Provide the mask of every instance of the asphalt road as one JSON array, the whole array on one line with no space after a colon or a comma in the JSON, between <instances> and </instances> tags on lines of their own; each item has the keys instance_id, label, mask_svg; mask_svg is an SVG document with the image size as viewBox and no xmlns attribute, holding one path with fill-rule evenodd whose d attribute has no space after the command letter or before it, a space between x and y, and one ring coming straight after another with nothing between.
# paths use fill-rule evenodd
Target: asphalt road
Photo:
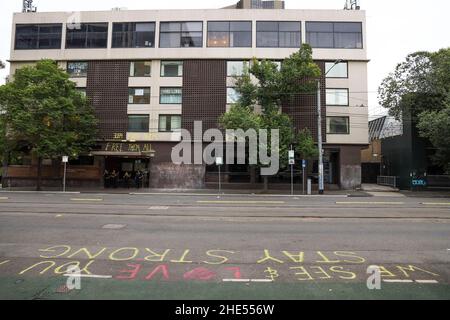
<instances>
[{"instance_id":1,"label":"asphalt road","mask_svg":"<svg viewBox=\"0 0 450 320\"><path fill-rule=\"evenodd\" d=\"M450 198L419 198L390 194L377 194L373 197L350 197L341 196L307 197L257 196L234 195L230 196L155 194L91 194L27 193L0 193L0 298L5 299L400 299L450 299ZM378 266L381 278L380 289L368 290L367 281L372 274L366 269L373 265ZM66 273L71 264L81 268L80 289L69 290L66 285L68 279L75 283L77 279Z\"/></svg>"}]
</instances>

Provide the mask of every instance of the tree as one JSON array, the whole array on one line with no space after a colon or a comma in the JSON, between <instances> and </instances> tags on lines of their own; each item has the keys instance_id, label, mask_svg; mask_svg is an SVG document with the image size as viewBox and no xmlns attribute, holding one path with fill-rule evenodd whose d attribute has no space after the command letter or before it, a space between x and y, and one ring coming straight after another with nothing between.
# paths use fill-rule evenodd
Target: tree
<instances>
[{"instance_id":1,"label":"tree","mask_svg":"<svg viewBox=\"0 0 450 320\"><path fill-rule=\"evenodd\" d=\"M433 162L441 166L448 173L450 173L450 103L447 103L445 108L439 111L426 111L420 114L419 119L418 128L420 131L422 136L428 139L437 150L435 154L432 157Z\"/></svg>"},{"instance_id":2,"label":"tree","mask_svg":"<svg viewBox=\"0 0 450 320\"><path fill-rule=\"evenodd\" d=\"M6 142L12 144L19 141L27 143L32 152L38 158L37 183L37 190L41 190L42 158L55 159L65 155L75 158L81 153L88 151L95 141L97 122L93 110L88 101L76 88L75 83L69 80L69 75L63 70L58 67L56 62L51 60L41 60L34 66L26 66L17 71L12 81L0 87L0 99L4 113L4 121L2 127L6 134Z\"/></svg>"},{"instance_id":3,"label":"tree","mask_svg":"<svg viewBox=\"0 0 450 320\"><path fill-rule=\"evenodd\" d=\"M269 133L274 129L278 129L280 134L279 152L280 158L280 166L284 169L288 164L288 152L295 141L295 134L291 118L286 114L282 113L282 103L291 100L295 95L314 92L316 87L315 79L319 77L321 73L320 69L314 62L312 58L312 50L309 45L303 44L299 51L284 60L280 70L276 64L267 60L258 61L255 57L251 65L242 76L236 78L236 89L240 96L238 103L228 113L223 115L220 120L221 126L226 129L250 128L259 129L267 129ZM249 114L255 112L257 106L261 106L261 113L257 115L259 121ZM267 189L268 180L266 175L264 181L265 189ZM270 137L267 148L271 153ZM254 128L256 122L260 127Z\"/></svg>"},{"instance_id":4,"label":"tree","mask_svg":"<svg viewBox=\"0 0 450 320\"><path fill-rule=\"evenodd\" d=\"M319 153L318 149L314 142L314 140L309 130L310 129L305 128L298 133L297 138L296 149L295 147L296 153L302 158L300 159L309 160L318 157Z\"/></svg>"},{"instance_id":5,"label":"tree","mask_svg":"<svg viewBox=\"0 0 450 320\"><path fill-rule=\"evenodd\" d=\"M448 130L445 126L447 122L450 91L450 47L436 52L419 52L408 55L405 61L397 65L396 70L384 79L379 89L379 96L380 104L389 110L389 114L399 120L410 121L412 126L418 127L420 136L428 139L436 149L436 154L431 158L434 162L441 165L445 168L449 167L450 158L449 158Z\"/></svg>"}]
</instances>

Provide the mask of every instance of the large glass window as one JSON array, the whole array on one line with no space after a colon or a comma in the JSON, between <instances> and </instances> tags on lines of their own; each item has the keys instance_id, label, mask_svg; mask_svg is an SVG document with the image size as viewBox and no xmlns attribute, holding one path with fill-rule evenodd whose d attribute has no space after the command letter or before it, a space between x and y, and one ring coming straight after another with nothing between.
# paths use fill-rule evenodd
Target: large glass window
<instances>
[{"instance_id":1,"label":"large glass window","mask_svg":"<svg viewBox=\"0 0 450 320\"><path fill-rule=\"evenodd\" d=\"M335 48L358 49L363 48L362 37L362 23L358 22L306 22L307 42L314 48Z\"/></svg>"},{"instance_id":2,"label":"large glass window","mask_svg":"<svg viewBox=\"0 0 450 320\"><path fill-rule=\"evenodd\" d=\"M196 47L203 47L203 22L161 22L160 27L160 48Z\"/></svg>"},{"instance_id":3,"label":"large glass window","mask_svg":"<svg viewBox=\"0 0 450 320\"><path fill-rule=\"evenodd\" d=\"M181 104L182 102L182 88L178 87L161 87L160 90L160 104Z\"/></svg>"},{"instance_id":4,"label":"large glass window","mask_svg":"<svg viewBox=\"0 0 450 320\"><path fill-rule=\"evenodd\" d=\"M240 95L235 88L227 88L227 104L234 104L238 102L241 96Z\"/></svg>"},{"instance_id":5,"label":"large glass window","mask_svg":"<svg viewBox=\"0 0 450 320\"><path fill-rule=\"evenodd\" d=\"M247 61L228 61L227 64L227 76L230 77L242 76L246 70L249 66L249 62Z\"/></svg>"},{"instance_id":6,"label":"large glass window","mask_svg":"<svg viewBox=\"0 0 450 320\"><path fill-rule=\"evenodd\" d=\"M325 65L326 78L348 78L348 64L347 62L343 62L336 64L333 62L326 62Z\"/></svg>"},{"instance_id":7,"label":"large glass window","mask_svg":"<svg viewBox=\"0 0 450 320\"><path fill-rule=\"evenodd\" d=\"M147 115L128 115L128 132L149 132L149 116Z\"/></svg>"},{"instance_id":8,"label":"large glass window","mask_svg":"<svg viewBox=\"0 0 450 320\"><path fill-rule=\"evenodd\" d=\"M181 128L181 116L179 115L160 115L159 118L159 131L162 132L172 132L179 131Z\"/></svg>"},{"instance_id":9,"label":"large glass window","mask_svg":"<svg viewBox=\"0 0 450 320\"><path fill-rule=\"evenodd\" d=\"M331 106L348 106L349 104L349 93L348 89L326 89L326 105Z\"/></svg>"},{"instance_id":10,"label":"large glass window","mask_svg":"<svg viewBox=\"0 0 450 320\"><path fill-rule=\"evenodd\" d=\"M252 47L252 21L208 21L208 47Z\"/></svg>"},{"instance_id":11,"label":"large glass window","mask_svg":"<svg viewBox=\"0 0 450 320\"><path fill-rule=\"evenodd\" d=\"M108 36L108 23L85 23L79 25L79 28L67 28L66 37L66 48L107 48Z\"/></svg>"},{"instance_id":12,"label":"large glass window","mask_svg":"<svg viewBox=\"0 0 450 320\"><path fill-rule=\"evenodd\" d=\"M328 117L326 118L327 126L327 134L349 134L350 131L349 126L349 117Z\"/></svg>"},{"instance_id":13,"label":"large glass window","mask_svg":"<svg viewBox=\"0 0 450 320\"><path fill-rule=\"evenodd\" d=\"M150 77L151 75L151 61L134 61L130 63L130 77Z\"/></svg>"},{"instance_id":14,"label":"large glass window","mask_svg":"<svg viewBox=\"0 0 450 320\"><path fill-rule=\"evenodd\" d=\"M46 24L26 25L22 25L18 24L20 25L16 25L15 42L15 50L30 49L61 49L62 29L62 24Z\"/></svg>"},{"instance_id":15,"label":"large glass window","mask_svg":"<svg viewBox=\"0 0 450 320\"><path fill-rule=\"evenodd\" d=\"M277 47L296 48L300 47L301 43L301 22L287 22L265 21L257 21L257 47Z\"/></svg>"},{"instance_id":16,"label":"large glass window","mask_svg":"<svg viewBox=\"0 0 450 320\"><path fill-rule=\"evenodd\" d=\"M183 74L183 62L181 61L161 61L161 77L181 77Z\"/></svg>"},{"instance_id":17,"label":"large glass window","mask_svg":"<svg viewBox=\"0 0 450 320\"><path fill-rule=\"evenodd\" d=\"M70 76L71 77L87 77L88 67L88 62L67 62L67 72Z\"/></svg>"},{"instance_id":18,"label":"large glass window","mask_svg":"<svg viewBox=\"0 0 450 320\"><path fill-rule=\"evenodd\" d=\"M155 22L129 22L127 23L113 23L113 31L112 48L136 48L155 47Z\"/></svg>"},{"instance_id":19,"label":"large glass window","mask_svg":"<svg viewBox=\"0 0 450 320\"><path fill-rule=\"evenodd\" d=\"M150 88L129 88L129 104L150 104Z\"/></svg>"}]
</instances>

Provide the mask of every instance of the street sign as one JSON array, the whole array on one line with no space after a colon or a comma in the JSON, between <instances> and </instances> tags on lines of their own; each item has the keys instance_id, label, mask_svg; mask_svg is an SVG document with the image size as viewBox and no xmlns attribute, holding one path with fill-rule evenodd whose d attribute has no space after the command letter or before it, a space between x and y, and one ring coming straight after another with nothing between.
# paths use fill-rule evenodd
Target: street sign
<instances>
[{"instance_id":1,"label":"street sign","mask_svg":"<svg viewBox=\"0 0 450 320\"><path fill-rule=\"evenodd\" d=\"M67 156L63 156L62 158L62 162L65 163L67 163L69 159L69 157Z\"/></svg>"},{"instance_id":2,"label":"street sign","mask_svg":"<svg viewBox=\"0 0 450 320\"><path fill-rule=\"evenodd\" d=\"M307 164L306 160L302 160L302 168L306 168Z\"/></svg>"},{"instance_id":3,"label":"street sign","mask_svg":"<svg viewBox=\"0 0 450 320\"><path fill-rule=\"evenodd\" d=\"M289 159L289 165L295 165L295 160L293 159Z\"/></svg>"},{"instance_id":4,"label":"street sign","mask_svg":"<svg viewBox=\"0 0 450 320\"><path fill-rule=\"evenodd\" d=\"M221 157L217 157L216 160L216 165L221 166L219 165L223 165L223 158Z\"/></svg>"},{"instance_id":5,"label":"street sign","mask_svg":"<svg viewBox=\"0 0 450 320\"><path fill-rule=\"evenodd\" d=\"M290 160L295 158L295 151L293 150L289 150L289 158Z\"/></svg>"}]
</instances>

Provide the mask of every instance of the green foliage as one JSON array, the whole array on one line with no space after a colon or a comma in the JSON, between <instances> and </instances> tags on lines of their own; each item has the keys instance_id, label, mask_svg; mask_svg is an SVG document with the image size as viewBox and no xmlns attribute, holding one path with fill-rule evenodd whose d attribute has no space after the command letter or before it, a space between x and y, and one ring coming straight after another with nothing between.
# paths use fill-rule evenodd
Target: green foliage
<instances>
[{"instance_id":1,"label":"green foliage","mask_svg":"<svg viewBox=\"0 0 450 320\"><path fill-rule=\"evenodd\" d=\"M275 63L267 60L260 61L253 59L252 64L244 75L236 78L236 89L240 96L238 103L232 107L230 111L220 118L220 125L226 129L240 129L247 130L251 128L256 129L267 129L269 133L271 129L279 129L280 135L280 146L279 151L281 168L287 166L288 160L288 152L295 139L294 129L291 118L280 111L282 102L293 97L297 94L316 92L316 80L321 74L320 68L312 60L312 48L305 43L300 50L284 60L280 71ZM262 114L254 113L255 106L261 106ZM266 148L271 152L271 145ZM269 136L267 141L271 141Z\"/></svg>"},{"instance_id":2,"label":"green foliage","mask_svg":"<svg viewBox=\"0 0 450 320\"><path fill-rule=\"evenodd\" d=\"M314 140L312 136L310 131L306 128L299 132L297 136L296 153L302 158L300 159L309 160L318 157L319 153L318 149L314 142Z\"/></svg>"},{"instance_id":3,"label":"green foliage","mask_svg":"<svg viewBox=\"0 0 450 320\"><path fill-rule=\"evenodd\" d=\"M6 139L9 143L26 142L34 153L41 158L57 158L63 155L68 155L76 158L80 153L88 151L95 141L96 133L96 119L92 108L85 97L76 88L75 83L71 82L67 73L58 67L55 61L49 60L42 60L34 66L26 66L16 71L13 81L0 87L0 99L4 113L4 124L1 129L6 131Z\"/></svg>"},{"instance_id":4,"label":"green foliage","mask_svg":"<svg viewBox=\"0 0 450 320\"><path fill-rule=\"evenodd\" d=\"M435 163L443 167L447 173L450 173L450 104L448 101L445 108L439 111L426 111L420 114L419 118L420 118L419 122L417 126L420 131L421 135L429 140L437 150L432 158Z\"/></svg>"}]
</instances>

